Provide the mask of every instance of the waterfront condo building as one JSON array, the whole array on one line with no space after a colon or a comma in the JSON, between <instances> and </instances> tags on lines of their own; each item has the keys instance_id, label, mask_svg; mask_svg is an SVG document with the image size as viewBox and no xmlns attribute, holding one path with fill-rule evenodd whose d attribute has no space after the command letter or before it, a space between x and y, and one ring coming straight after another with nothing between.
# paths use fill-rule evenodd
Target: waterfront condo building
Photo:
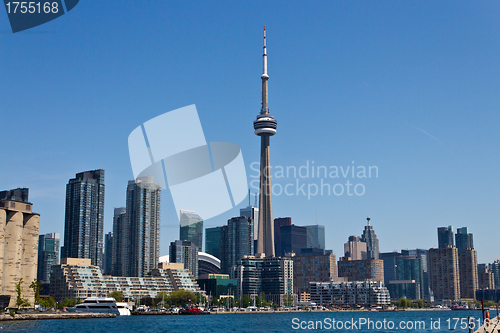
<instances>
[{"instance_id":1,"label":"waterfront condo building","mask_svg":"<svg viewBox=\"0 0 500 333\"><path fill-rule=\"evenodd\" d=\"M129 181L127 189L126 212L126 219L127 229L126 239L128 251L126 259L128 271L123 272L125 276L134 276L141 277L146 275L158 267L160 244L160 214L161 192L161 186L154 183L154 179L151 175L147 177L140 177L133 181Z\"/></svg>"},{"instance_id":2,"label":"waterfront condo building","mask_svg":"<svg viewBox=\"0 0 500 333\"><path fill-rule=\"evenodd\" d=\"M170 263L182 263L185 269L189 270L196 279L198 278L198 249L196 245L192 241L182 240L177 240L170 243L169 252L169 259Z\"/></svg>"},{"instance_id":3,"label":"waterfront condo building","mask_svg":"<svg viewBox=\"0 0 500 333\"><path fill-rule=\"evenodd\" d=\"M111 275L118 276L126 276L129 269L127 257L130 250L130 246L128 234L129 234L129 229L126 217L126 207L119 207L114 209L113 226L112 258Z\"/></svg>"},{"instance_id":4,"label":"waterfront condo building","mask_svg":"<svg viewBox=\"0 0 500 333\"><path fill-rule=\"evenodd\" d=\"M433 290L435 300L457 300L461 299L460 290L459 264L458 259L458 249L448 244L448 246L444 248L433 248L429 250L429 261L430 285L432 292Z\"/></svg>"},{"instance_id":5,"label":"waterfront condo building","mask_svg":"<svg viewBox=\"0 0 500 333\"><path fill-rule=\"evenodd\" d=\"M337 277L337 268L335 255L331 254L326 254L322 255L294 256L292 257L293 263L293 286L294 294L310 293L309 287L311 282L328 282Z\"/></svg>"},{"instance_id":6,"label":"waterfront condo building","mask_svg":"<svg viewBox=\"0 0 500 333\"><path fill-rule=\"evenodd\" d=\"M476 290L478 289L478 283L477 260L477 254L475 250L470 248L466 248L463 250L458 250L459 268L460 294L461 299L475 299Z\"/></svg>"},{"instance_id":7,"label":"waterfront condo building","mask_svg":"<svg viewBox=\"0 0 500 333\"><path fill-rule=\"evenodd\" d=\"M318 304L340 306L348 306L363 305L367 306L380 305L386 305L390 304L390 296L388 290L381 281L333 282L310 282L310 288L311 292L310 297L311 302Z\"/></svg>"},{"instance_id":8,"label":"waterfront condo building","mask_svg":"<svg viewBox=\"0 0 500 333\"><path fill-rule=\"evenodd\" d=\"M251 218L244 216L239 217L235 217L228 220L227 226L222 227L221 240L221 272L225 274L231 274L233 268L237 263L241 259L245 256L252 255L254 254L254 242L253 237L254 233L253 228L253 223Z\"/></svg>"},{"instance_id":9,"label":"waterfront condo building","mask_svg":"<svg viewBox=\"0 0 500 333\"><path fill-rule=\"evenodd\" d=\"M105 193L104 174L104 170L100 169L99 170L87 171L76 174L75 178L70 179L66 187L66 207L65 214L64 245L61 251L61 258L86 258L91 259L92 265L96 265L102 267L103 241L104 209L104 197Z\"/></svg>"}]
</instances>

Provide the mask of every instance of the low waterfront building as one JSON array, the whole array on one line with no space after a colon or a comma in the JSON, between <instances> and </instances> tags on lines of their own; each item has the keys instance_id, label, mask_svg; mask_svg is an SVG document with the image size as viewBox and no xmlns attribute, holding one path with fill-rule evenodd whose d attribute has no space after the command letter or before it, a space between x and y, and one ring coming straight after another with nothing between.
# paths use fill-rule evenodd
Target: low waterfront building
<instances>
[{"instance_id":1,"label":"low waterfront building","mask_svg":"<svg viewBox=\"0 0 500 333\"><path fill-rule=\"evenodd\" d=\"M57 301L61 301L65 298L78 298L83 299L89 297L97 297L108 294L113 291L121 291L124 297L130 300L146 297L156 297L159 291L189 290L195 292L201 292L198 285L189 271L185 270L182 264L160 263L159 269L153 269L151 276L145 277L119 277L103 275L99 266L91 265L91 259L71 258L63 258L60 265L52 266L50 289L50 294Z\"/></svg>"},{"instance_id":2,"label":"low waterfront building","mask_svg":"<svg viewBox=\"0 0 500 333\"><path fill-rule=\"evenodd\" d=\"M354 281L350 282L310 282L310 291L310 301L319 304L341 306L351 306L362 305L366 306L381 305L386 305L390 304L390 296L388 290L381 281Z\"/></svg>"},{"instance_id":3,"label":"low waterfront building","mask_svg":"<svg viewBox=\"0 0 500 333\"><path fill-rule=\"evenodd\" d=\"M37 276L38 243L39 233L39 223L40 215L32 212L32 204L28 202L28 189L18 189L10 191L4 191L0 193L0 197L6 200L0 200L0 295L11 295L10 300L9 307L16 307L16 286L22 277L21 292L22 297L28 299L29 303L34 305L34 295L33 291L29 286Z\"/></svg>"},{"instance_id":4,"label":"low waterfront building","mask_svg":"<svg viewBox=\"0 0 500 333\"><path fill-rule=\"evenodd\" d=\"M200 289L205 291L205 293L208 297L218 299L222 296L230 297L233 296L233 297L237 295L237 279L230 279L229 275L223 274L203 274L205 275L200 275L200 277L197 281L200 287Z\"/></svg>"}]
</instances>

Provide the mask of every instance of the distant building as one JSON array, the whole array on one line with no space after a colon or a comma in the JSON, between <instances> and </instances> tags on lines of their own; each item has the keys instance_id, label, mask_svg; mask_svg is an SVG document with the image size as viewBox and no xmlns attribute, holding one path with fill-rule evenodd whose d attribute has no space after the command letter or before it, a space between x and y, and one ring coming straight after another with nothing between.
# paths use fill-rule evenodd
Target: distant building
<instances>
[{"instance_id":1,"label":"distant building","mask_svg":"<svg viewBox=\"0 0 500 333\"><path fill-rule=\"evenodd\" d=\"M221 270L221 261L217 258L207 253L202 252L198 252L198 277L199 277L206 274L220 274Z\"/></svg>"},{"instance_id":2,"label":"distant building","mask_svg":"<svg viewBox=\"0 0 500 333\"><path fill-rule=\"evenodd\" d=\"M245 216L251 218L253 226L254 234L254 249L256 249L257 240L258 234L258 228L259 212L259 208L254 206L249 205L249 206L240 209L240 216Z\"/></svg>"},{"instance_id":3,"label":"distant building","mask_svg":"<svg viewBox=\"0 0 500 333\"><path fill-rule=\"evenodd\" d=\"M500 288L500 258L496 258L494 262L488 265L489 270L494 274L494 280L495 288Z\"/></svg>"},{"instance_id":4,"label":"distant building","mask_svg":"<svg viewBox=\"0 0 500 333\"><path fill-rule=\"evenodd\" d=\"M420 288L420 284L414 280L393 280L385 284L390 294L391 300L399 300L403 298L411 300L421 299Z\"/></svg>"},{"instance_id":5,"label":"distant building","mask_svg":"<svg viewBox=\"0 0 500 333\"><path fill-rule=\"evenodd\" d=\"M312 248L325 250L325 228L323 225L319 225L315 224L317 225L309 225L304 227L307 229L307 248Z\"/></svg>"},{"instance_id":6,"label":"distant building","mask_svg":"<svg viewBox=\"0 0 500 333\"><path fill-rule=\"evenodd\" d=\"M288 226L292 225L291 218L292 217L286 217L282 218L280 217L274 219L274 235L275 253L278 257L282 252L281 251L281 235L280 231L282 226Z\"/></svg>"},{"instance_id":7,"label":"distant building","mask_svg":"<svg viewBox=\"0 0 500 333\"><path fill-rule=\"evenodd\" d=\"M158 266L160 243L160 218L161 196L161 186L155 183L153 176L147 177L139 177L128 182L127 191L126 216L127 231L125 249L122 247L122 254L128 252L125 259L128 263L124 266L129 269L122 273L126 276L134 276L138 277L145 276Z\"/></svg>"},{"instance_id":8,"label":"distant building","mask_svg":"<svg viewBox=\"0 0 500 333\"><path fill-rule=\"evenodd\" d=\"M104 178L105 170L99 169L97 170L87 171L76 174L75 178L70 179L66 187L66 207L65 214L64 245L61 251L61 258L90 258L93 264L102 267L103 244L104 208L105 187Z\"/></svg>"},{"instance_id":9,"label":"distant building","mask_svg":"<svg viewBox=\"0 0 500 333\"><path fill-rule=\"evenodd\" d=\"M281 305L288 303L287 300L297 300L293 293L293 263L292 258L282 258L278 257L264 258L257 258L253 256L247 256L240 260L234 270L233 274L237 280L238 284L238 298L241 299L242 295L246 295L250 297L260 296L264 292L266 301Z\"/></svg>"},{"instance_id":10,"label":"distant building","mask_svg":"<svg viewBox=\"0 0 500 333\"><path fill-rule=\"evenodd\" d=\"M357 236L350 236L347 243L344 244L344 256L347 257L351 258L351 260L363 260L367 259L367 246L366 242L361 241L361 237Z\"/></svg>"},{"instance_id":11,"label":"distant building","mask_svg":"<svg viewBox=\"0 0 500 333\"><path fill-rule=\"evenodd\" d=\"M467 248L461 251L458 251L459 267L460 294L460 298L464 299L475 299L475 292L478 288L477 260L477 254L475 250L470 248Z\"/></svg>"},{"instance_id":12,"label":"distant building","mask_svg":"<svg viewBox=\"0 0 500 333\"><path fill-rule=\"evenodd\" d=\"M336 256L332 254L325 254L323 255L297 256L292 257L293 263L293 276L294 294L298 295L304 292L309 293L309 282L328 282L337 276Z\"/></svg>"},{"instance_id":13,"label":"distant building","mask_svg":"<svg viewBox=\"0 0 500 333\"><path fill-rule=\"evenodd\" d=\"M44 294L48 292L47 288L50 283L50 278L51 266L59 264L60 246L60 233L49 233L44 235L39 235L38 244L38 264L37 277L38 281L42 283L45 287L43 291Z\"/></svg>"},{"instance_id":14,"label":"distant building","mask_svg":"<svg viewBox=\"0 0 500 333\"><path fill-rule=\"evenodd\" d=\"M118 276L126 276L130 270L128 256L131 250L130 246L129 225L126 216L126 208L124 207L114 208L113 227L112 258L112 266L111 275Z\"/></svg>"},{"instance_id":15,"label":"distant building","mask_svg":"<svg viewBox=\"0 0 500 333\"><path fill-rule=\"evenodd\" d=\"M1 191L0 192L0 200L7 200L23 202L29 202L28 197L29 199L29 189L27 188L19 188L11 190Z\"/></svg>"},{"instance_id":16,"label":"distant building","mask_svg":"<svg viewBox=\"0 0 500 333\"><path fill-rule=\"evenodd\" d=\"M473 234L468 232L468 228L466 227L462 227L464 228L458 228L455 236L456 244L458 251L462 251L468 248L474 249L473 240Z\"/></svg>"},{"instance_id":17,"label":"distant building","mask_svg":"<svg viewBox=\"0 0 500 333\"><path fill-rule=\"evenodd\" d=\"M39 235L39 223L40 215L32 212L32 203L16 200L0 200L0 269L0 288L0 295L11 295L9 307L13 308L16 307L16 285L22 277L24 282L21 286L21 293L32 305L34 302L34 294L29 285L37 276L38 239Z\"/></svg>"},{"instance_id":18,"label":"distant building","mask_svg":"<svg viewBox=\"0 0 500 333\"><path fill-rule=\"evenodd\" d=\"M478 289L493 289L495 288L494 283L494 273L490 272L488 268L484 267L481 269L478 268Z\"/></svg>"},{"instance_id":19,"label":"distant building","mask_svg":"<svg viewBox=\"0 0 500 333\"><path fill-rule=\"evenodd\" d=\"M372 226L370 224L370 219L368 216L367 220L367 224L364 229L362 236L361 241L366 243L367 245L367 259L379 259L379 241Z\"/></svg>"},{"instance_id":20,"label":"distant building","mask_svg":"<svg viewBox=\"0 0 500 333\"><path fill-rule=\"evenodd\" d=\"M171 242L169 249L169 259L170 263L182 263L185 269L189 270L191 272L195 279L198 278L198 249L194 243L190 241L184 240L176 240L175 242Z\"/></svg>"},{"instance_id":21,"label":"distant building","mask_svg":"<svg viewBox=\"0 0 500 333\"><path fill-rule=\"evenodd\" d=\"M280 256L285 256L285 254L293 252L300 255L303 248L307 248L307 231L306 227L301 226L297 226L293 225L286 225L280 227L280 239L281 237L280 252L276 254Z\"/></svg>"},{"instance_id":22,"label":"distant building","mask_svg":"<svg viewBox=\"0 0 500 333\"><path fill-rule=\"evenodd\" d=\"M448 245L453 246L454 246L454 241L453 234L454 230L452 225L448 227L440 227L437 229L438 233L438 247L441 248L447 248Z\"/></svg>"},{"instance_id":23,"label":"distant building","mask_svg":"<svg viewBox=\"0 0 500 333\"><path fill-rule=\"evenodd\" d=\"M430 286L436 300L457 300L461 299L460 290L459 263L458 262L458 249L450 245L449 245L445 248L433 248L429 250L429 259L430 265L429 269L430 275Z\"/></svg>"},{"instance_id":24,"label":"distant building","mask_svg":"<svg viewBox=\"0 0 500 333\"><path fill-rule=\"evenodd\" d=\"M318 304L340 306L348 306L363 305L367 306L374 305L386 305L390 304L390 296L388 290L381 281L358 281L356 282L311 282L310 287L311 292L310 295L311 302Z\"/></svg>"},{"instance_id":25,"label":"distant building","mask_svg":"<svg viewBox=\"0 0 500 333\"><path fill-rule=\"evenodd\" d=\"M401 252L403 256L419 258L421 261L423 280L421 287L421 297L425 299L430 299L430 283L429 266L430 268L429 260L429 256L428 254L429 250L425 249L413 249L411 250L402 250Z\"/></svg>"},{"instance_id":26,"label":"distant building","mask_svg":"<svg viewBox=\"0 0 500 333\"><path fill-rule=\"evenodd\" d=\"M112 250L113 234L114 233L110 232L106 234L105 233L104 251L103 270L103 274L107 275L111 275L112 271L112 257L113 253Z\"/></svg>"},{"instance_id":27,"label":"distant building","mask_svg":"<svg viewBox=\"0 0 500 333\"><path fill-rule=\"evenodd\" d=\"M253 255L254 251L253 230L253 223L250 217L240 216L242 217L235 217L228 220L228 225L222 228L221 239L221 272L225 274L230 274L233 268L237 263L241 259L245 256Z\"/></svg>"},{"instance_id":28,"label":"distant building","mask_svg":"<svg viewBox=\"0 0 500 333\"><path fill-rule=\"evenodd\" d=\"M476 298L477 300L482 299L485 301L492 301L496 303L500 302L500 289L480 289L476 290Z\"/></svg>"},{"instance_id":29,"label":"distant building","mask_svg":"<svg viewBox=\"0 0 500 333\"><path fill-rule=\"evenodd\" d=\"M202 250L203 228L203 219L199 215L192 211L184 210L180 210L180 240L187 240L193 242L200 252Z\"/></svg>"},{"instance_id":30,"label":"distant building","mask_svg":"<svg viewBox=\"0 0 500 333\"><path fill-rule=\"evenodd\" d=\"M61 260L61 264L53 267L53 271L51 277L50 294L55 300L59 302L66 298L77 298L84 299L88 297L98 297L108 294L113 291L121 291L125 299L131 301L146 297L155 297L161 291L170 292L176 290L189 290L195 292L201 292L198 285L191 274L183 268L182 264L176 264L162 263L159 269L154 269L151 276L145 277L120 277L103 275L100 268L91 264L89 259L66 258Z\"/></svg>"},{"instance_id":31,"label":"distant building","mask_svg":"<svg viewBox=\"0 0 500 333\"><path fill-rule=\"evenodd\" d=\"M206 228L205 231L205 252L216 257L216 258L221 259L221 237L222 227L213 227L211 228Z\"/></svg>"},{"instance_id":32,"label":"distant building","mask_svg":"<svg viewBox=\"0 0 500 333\"><path fill-rule=\"evenodd\" d=\"M206 295L212 299L218 299L222 296L231 297L237 297L237 279L230 279L229 275L221 274L205 274L200 276L197 281L199 285L201 290L204 290Z\"/></svg>"},{"instance_id":33,"label":"distant building","mask_svg":"<svg viewBox=\"0 0 500 333\"><path fill-rule=\"evenodd\" d=\"M424 272L421 258L405 256L397 252L391 252L389 253L380 253L380 259L382 259L384 263L384 277L385 283L391 294L391 299L400 299L401 297L405 297L409 299L418 299L423 298ZM418 290L414 291L416 287Z\"/></svg>"},{"instance_id":34,"label":"distant building","mask_svg":"<svg viewBox=\"0 0 500 333\"><path fill-rule=\"evenodd\" d=\"M338 263L338 277L346 277L350 281L363 281L368 280L379 281L384 282L384 269L383 260L378 259L356 260L350 260L344 257Z\"/></svg>"}]
</instances>

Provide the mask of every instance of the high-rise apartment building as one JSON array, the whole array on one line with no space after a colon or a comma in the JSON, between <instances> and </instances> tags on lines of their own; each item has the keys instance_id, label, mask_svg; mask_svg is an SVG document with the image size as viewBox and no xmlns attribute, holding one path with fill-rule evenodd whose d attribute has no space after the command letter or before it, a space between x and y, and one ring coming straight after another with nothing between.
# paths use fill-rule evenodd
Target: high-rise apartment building
<instances>
[{"instance_id":1,"label":"high-rise apartment building","mask_svg":"<svg viewBox=\"0 0 500 333\"><path fill-rule=\"evenodd\" d=\"M500 288L500 258L496 258L494 262L488 265L489 270L494 274L494 280L495 288Z\"/></svg>"},{"instance_id":2,"label":"high-rise apartment building","mask_svg":"<svg viewBox=\"0 0 500 333\"><path fill-rule=\"evenodd\" d=\"M104 170L100 169L99 170L87 171L76 174L75 178L70 179L66 187L66 205L65 218L64 241L61 258L86 258L91 259L92 265L96 265L102 267L103 241L104 209L104 197L105 193L104 174Z\"/></svg>"},{"instance_id":3,"label":"high-rise apartment building","mask_svg":"<svg viewBox=\"0 0 500 333\"><path fill-rule=\"evenodd\" d=\"M429 250L429 259L430 287L436 300L457 300L461 298L460 291L459 263L458 260L458 249L448 244L448 246L444 248L433 248Z\"/></svg>"},{"instance_id":4,"label":"high-rise apartment building","mask_svg":"<svg viewBox=\"0 0 500 333\"><path fill-rule=\"evenodd\" d=\"M9 307L13 308L16 307L16 285L22 277L24 282L21 286L21 294L32 304L34 304L34 295L33 291L29 286L32 281L37 277L37 263L38 251L39 223L40 215L32 212L32 204L28 202L26 196L25 201L15 200L0 200L0 295L11 295L10 300Z\"/></svg>"},{"instance_id":5,"label":"high-rise apartment building","mask_svg":"<svg viewBox=\"0 0 500 333\"><path fill-rule=\"evenodd\" d=\"M485 289L494 289L494 275L489 269L485 267L487 265L483 264L481 264L485 266L483 267L479 267L481 265L478 265L478 285L478 289L484 290Z\"/></svg>"},{"instance_id":6,"label":"high-rise apartment building","mask_svg":"<svg viewBox=\"0 0 500 333\"><path fill-rule=\"evenodd\" d=\"M113 251L112 253L113 246L112 241L113 243L113 232L108 232L110 233L105 234L104 249L104 253L103 268L102 272L106 275L111 275L112 269L112 259Z\"/></svg>"},{"instance_id":7,"label":"high-rise apartment building","mask_svg":"<svg viewBox=\"0 0 500 333\"><path fill-rule=\"evenodd\" d=\"M291 218L292 217L286 217L282 218L280 217L274 219L274 238L275 254L279 256L282 253L281 248L281 233L280 231L282 226L288 226L292 225Z\"/></svg>"},{"instance_id":8,"label":"high-rise apartment building","mask_svg":"<svg viewBox=\"0 0 500 333\"><path fill-rule=\"evenodd\" d=\"M182 263L184 266L184 268L191 272L195 279L199 278L198 277L198 249L196 245L192 241L182 240L176 240L175 242L171 242L169 249L169 259L170 263Z\"/></svg>"},{"instance_id":9,"label":"high-rise apartment building","mask_svg":"<svg viewBox=\"0 0 500 333\"><path fill-rule=\"evenodd\" d=\"M221 236L222 228L224 227L213 227L211 228L206 228L205 231L205 253L207 253L214 256L220 260L221 258Z\"/></svg>"},{"instance_id":10,"label":"high-rise apartment building","mask_svg":"<svg viewBox=\"0 0 500 333\"><path fill-rule=\"evenodd\" d=\"M51 267L59 264L60 250L60 233L50 233L43 235L39 235L38 246L38 262L37 277L38 281L42 283L42 285L47 285L50 283L50 279ZM47 292L49 290L44 290Z\"/></svg>"},{"instance_id":11,"label":"high-rise apartment building","mask_svg":"<svg viewBox=\"0 0 500 333\"><path fill-rule=\"evenodd\" d=\"M184 210L180 210L180 240L188 240L192 242L197 246L199 251L202 251L203 227L203 219L199 215L192 211Z\"/></svg>"},{"instance_id":12,"label":"high-rise apartment building","mask_svg":"<svg viewBox=\"0 0 500 333\"><path fill-rule=\"evenodd\" d=\"M293 264L293 277L294 293L298 295L304 292L310 293L309 286L311 282L328 282L337 277L337 268L335 255L331 254L326 254L322 255L300 256L292 256Z\"/></svg>"},{"instance_id":13,"label":"high-rise apartment building","mask_svg":"<svg viewBox=\"0 0 500 333\"><path fill-rule=\"evenodd\" d=\"M112 258L112 262L111 275L118 276L125 276L129 269L128 264L128 254L130 250L129 237L129 228L126 217L126 207L119 207L114 209L113 226Z\"/></svg>"},{"instance_id":14,"label":"high-rise apartment building","mask_svg":"<svg viewBox=\"0 0 500 333\"><path fill-rule=\"evenodd\" d=\"M246 295L252 298L264 294L266 301L270 301L274 304L285 305L289 299L294 299L293 290L293 271L294 271L292 258L275 257L267 258L257 258L253 256L247 256L240 260L234 270L233 274L238 282L238 298L241 299L242 295Z\"/></svg>"},{"instance_id":15,"label":"high-rise apartment building","mask_svg":"<svg viewBox=\"0 0 500 333\"><path fill-rule=\"evenodd\" d=\"M460 252L468 248L474 249L473 240L473 234L468 232L468 228L466 227L462 227L464 228L458 228L455 237L456 242L456 246Z\"/></svg>"},{"instance_id":16,"label":"high-rise apartment building","mask_svg":"<svg viewBox=\"0 0 500 333\"><path fill-rule=\"evenodd\" d=\"M233 266L237 264L237 262L245 256L253 255L254 251L253 232L253 223L250 217L242 216L240 217L235 217L228 220L228 225L223 227L222 226L221 241L221 271L225 274L231 274Z\"/></svg>"},{"instance_id":17,"label":"high-rise apartment building","mask_svg":"<svg viewBox=\"0 0 500 333\"><path fill-rule=\"evenodd\" d=\"M453 226L448 226L450 227L440 227L437 229L438 235L438 248L447 248L448 245L453 246L454 246L454 237L453 233L454 231Z\"/></svg>"},{"instance_id":18,"label":"high-rise apartment building","mask_svg":"<svg viewBox=\"0 0 500 333\"><path fill-rule=\"evenodd\" d=\"M476 290L478 289L477 257L477 254L475 250L470 248L465 248L464 250L458 251L459 267L460 293L460 297L463 299L475 299Z\"/></svg>"},{"instance_id":19,"label":"high-rise apartment building","mask_svg":"<svg viewBox=\"0 0 500 333\"><path fill-rule=\"evenodd\" d=\"M384 282L384 267L383 260L378 259L356 260L350 260L344 257L338 263L338 277L346 277L350 281L360 281L371 280Z\"/></svg>"},{"instance_id":20,"label":"high-rise apartment building","mask_svg":"<svg viewBox=\"0 0 500 333\"><path fill-rule=\"evenodd\" d=\"M379 241L372 226L370 224L370 217L367 217L367 224L364 229L362 236L361 241L366 243L367 245L367 259L379 259Z\"/></svg>"},{"instance_id":21,"label":"high-rise apartment building","mask_svg":"<svg viewBox=\"0 0 500 333\"><path fill-rule=\"evenodd\" d=\"M254 232L254 249L256 248L258 235L258 227L259 211L258 207L253 206L249 205L249 206L240 209L240 216L244 216L248 217L252 219L253 228Z\"/></svg>"},{"instance_id":22,"label":"high-rise apartment building","mask_svg":"<svg viewBox=\"0 0 500 333\"><path fill-rule=\"evenodd\" d=\"M344 256L347 257L351 258L351 260L363 260L367 259L367 243L362 241L361 242L361 237L357 236L350 236L347 243L344 244Z\"/></svg>"},{"instance_id":23,"label":"high-rise apartment building","mask_svg":"<svg viewBox=\"0 0 500 333\"><path fill-rule=\"evenodd\" d=\"M129 181L127 189L126 216L126 222L128 226L128 233L127 235L129 251L127 255L128 265L128 272L124 272L126 276L136 276L140 277L145 276L154 269L158 267L160 244L160 214L161 192L161 186L154 183L154 179L151 175L150 177L140 177L133 181Z\"/></svg>"}]
</instances>

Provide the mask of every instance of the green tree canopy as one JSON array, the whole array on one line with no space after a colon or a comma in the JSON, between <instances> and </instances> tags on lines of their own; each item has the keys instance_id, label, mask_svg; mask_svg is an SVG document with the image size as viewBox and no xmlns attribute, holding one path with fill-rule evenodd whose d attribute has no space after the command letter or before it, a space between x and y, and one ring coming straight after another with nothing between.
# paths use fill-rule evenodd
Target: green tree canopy
<instances>
[{"instance_id":1,"label":"green tree canopy","mask_svg":"<svg viewBox=\"0 0 500 333\"><path fill-rule=\"evenodd\" d=\"M123 300L123 293L120 291L113 291L109 293L108 296L113 298L118 302L122 302Z\"/></svg>"},{"instance_id":2,"label":"green tree canopy","mask_svg":"<svg viewBox=\"0 0 500 333\"><path fill-rule=\"evenodd\" d=\"M174 291L170 294L170 298L173 305L180 306L184 306L190 303L194 303L196 301L196 297L194 293L192 291L184 290L177 290L179 291Z\"/></svg>"}]
</instances>

